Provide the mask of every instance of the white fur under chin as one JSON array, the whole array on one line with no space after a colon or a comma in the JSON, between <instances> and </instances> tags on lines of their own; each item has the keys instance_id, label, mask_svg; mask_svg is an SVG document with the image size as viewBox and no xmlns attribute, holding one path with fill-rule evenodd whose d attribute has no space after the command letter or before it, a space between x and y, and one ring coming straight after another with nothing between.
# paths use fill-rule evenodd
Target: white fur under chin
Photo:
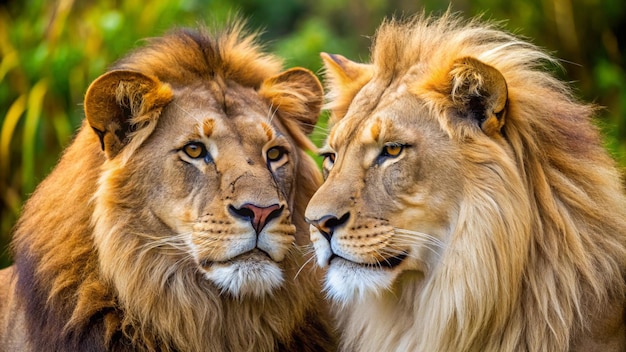
<instances>
[{"instance_id":1,"label":"white fur under chin","mask_svg":"<svg viewBox=\"0 0 626 352\"><path fill-rule=\"evenodd\" d=\"M341 260L336 260L330 266L326 275L324 286L329 298L340 304L346 304L356 300L361 301L370 296L378 296L390 289L397 275L394 271L376 268L371 268Z\"/></svg>"},{"instance_id":2,"label":"white fur under chin","mask_svg":"<svg viewBox=\"0 0 626 352\"><path fill-rule=\"evenodd\" d=\"M284 281L284 276L282 271L276 263L268 261L261 262L249 260L242 260L226 264L215 264L205 272L205 277L221 289L222 293L228 293L233 296L241 298L250 297L261 298L269 294L274 290L282 285Z\"/></svg>"}]
</instances>

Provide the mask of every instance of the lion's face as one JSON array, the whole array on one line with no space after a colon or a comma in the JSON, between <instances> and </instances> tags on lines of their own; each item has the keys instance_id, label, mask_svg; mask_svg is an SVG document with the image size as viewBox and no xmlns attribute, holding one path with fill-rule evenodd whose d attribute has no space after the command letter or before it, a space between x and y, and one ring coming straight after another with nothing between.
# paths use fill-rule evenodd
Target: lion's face
<instances>
[{"instance_id":1,"label":"lion's face","mask_svg":"<svg viewBox=\"0 0 626 352\"><path fill-rule=\"evenodd\" d=\"M295 170L298 156L294 144L286 134L271 123L271 112L268 105L252 94L245 99L235 99L227 94L226 99L232 99L227 113L220 108L211 93L205 89L184 89L163 112L161 123L127 166L130 183L151 185L146 194L147 210L164 224L172 240L178 240L182 245L180 249L191 257L205 276L223 290L236 296L249 294L262 295L280 285L283 278L281 264L295 245L295 227L291 221L291 215ZM155 171L143 173L146 168Z\"/></svg>"},{"instance_id":2,"label":"lion's face","mask_svg":"<svg viewBox=\"0 0 626 352\"><path fill-rule=\"evenodd\" d=\"M495 92L484 101L462 90L455 100L442 94L420 91L420 75L410 71L390 84L387 76L373 76L368 65L352 63L341 56L324 56L327 66L340 68L344 79L350 75L353 83L364 77L345 110L335 109L336 122L332 128L323 151L325 182L309 203L306 214L319 266L329 266L325 287L332 297L343 302L370 294L379 294L413 279L402 279L426 274L437 266L458 223L464 198L464 183L468 178L473 150L483 143L498 143L497 131L502 116L493 113L502 110L502 82L492 68L472 59L464 59L452 64L450 82L457 78L463 88L463 79L473 73L487 82L482 88ZM471 109L472 114L479 114L479 109L485 109L482 127L474 119L462 117L465 109ZM442 107L433 108L432 95L436 94ZM346 115L337 118L337 110ZM473 178L483 177L477 173Z\"/></svg>"},{"instance_id":3,"label":"lion's face","mask_svg":"<svg viewBox=\"0 0 626 352\"><path fill-rule=\"evenodd\" d=\"M104 271L115 271L115 249L123 233L135 248L132 260L142 261L141 256L159 255L168 257L173 266L158 273L167 276L167 271L199 273L221 292L237 297L248 296L260 297L280 287L285 279L285 270L292 270L301 264L296 254L297 246L306 243L306 237L297 234L293 220L296 192L296 180L304 153L295 141L291 131L280 122L277 114L285 113L272 108L272 100L253 88L240 86L233 82L212 82L171 89L171 99L162 108L151 130L144 137L140 135L150 122L130 128L133 132L121 139L125 145L105 163L96 200L96 239ZM278 81L305 79L319 85L314 77L305 71L291 71ZM107 146L104 136L105 151L116 151L115 145ZM119 273L110 272L114 280L124 280ZM141 143L132 147L134 139L143 139ZM93 121L94 129L98 131L98 121ZM317 98L321 101L321 89Z\"/></svg>"},{"instance_id":4,"label":"lion's face","mask_svg":"<svg viewBox=\"0 0 626 352\"><path fill-rule=\"evenodd\" d=\"M324 152L324 172L327 179L308 205L306 216L313 225L311 234L319 266L329 266L326 287L330 294L340 300L350 299L354 296L389 288L400 274L406 271L422 271L436 259L453 215L450 211L462 187L459 166L457 160L458 150L416 97L399 88L402 93L385 96L378 107L363 117L362 111L349 111L347 116L335 125L329 137ZM365 101L354 105L367 109Z\"/></svg>"}]
</instances>

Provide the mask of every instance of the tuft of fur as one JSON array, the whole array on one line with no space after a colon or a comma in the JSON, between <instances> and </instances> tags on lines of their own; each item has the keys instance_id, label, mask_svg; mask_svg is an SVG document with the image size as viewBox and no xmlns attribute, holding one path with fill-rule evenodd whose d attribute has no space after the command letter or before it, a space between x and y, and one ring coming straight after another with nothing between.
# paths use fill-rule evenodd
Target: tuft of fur
<instances>
[{"instance_id":1,"label":"tuft of fur","mask_svg":"<svg viewBox=\"0 0 626 352\"><path fill-rule=\"evenodd\" d=\"M332 125L341 125L341 130L331 129L329 140L356 139L343 133L358 131L357 125L370 118L372 110L380 115L402 81L459 149L463 176L461 199L449 212L455 220L448 230L433 266L421 273L407 274L389 291L352 301L340 300L342 308L337 314L343 333L343 349L365 351L612 351L626 348L625 308L626 304L626 201L619 171L602 146L601 139L591 120L597 108L577 101L568 87L544 69L555 60L537 47L480 20L465 21L448 12L438 18L422 15L406 20L387 20L376 32L369 65L351 63L341 56L324 54ZM482 76L474 76L468 68L477 60L495 69L505 78L508 93L505 116L497 119L499 124L477 126L462 120L459 116L474 114L473 105L459 106L465 99L484 97ZM407 120L419 110L412 110L398 118ZM364 209L384 217L385 209ZM428 166L404 172L428 172ZM324 203L314 197L309 206ZM383 193L394 187L385 184ZM364 188L378 187L366 182Z\"/></svg>"},{"instance_id":2,"label":"tuft of fur","mask_svg":"<svg viewBox=\"0 0 626 352\"><path fill-rule=\"evenodd\" d=\"M257 33L246 33L244 22L236 20L224 28L211 31L205 28L194 30L185 28L174 31L163 37L147 38L145 46L129 54L117 62L111 69L127 69L140 71L146 74L158 77L174 87L181 86L187 86L191 83L203 80L212 80L218 77L235 81L246 87L259 88L265 79L280 72L282 65L282 60L276 56L264 53L257 41Z\"/></svg>"},{"instance_id":3,"label":"tuft of fur","mask_svg":"<svg viewBox=\"0 0 626 352\"><path fill-rule=\"evenodd\" d=\"M303 116L314 123L321 104L321 89L317 80L290 80L293 94L302 94L294 86L302 82L302 92L312 92L305 110L303 104L274 108L272 125L284 132L295 146L291 161L297 165L288 210L296 230L294 247L284 259L287 266L284 273L276 267L256 268L268 278L266 290L233 283L235 292L220 292L182 252L188 244L164 241L163 234L150 232L154 228L167 228L143 204L153 189L163 186L189 192L191 177L164 185L158 184L159 167L147 165L135 155L152 136L161 114L177 92L194 87L211 87L216 97L227 98L219 92L229 89L229 97L257 93L271 106L274 99L286 99L268 87L260 91L264 82L281 72L281 59L262 52L255 35L245 33L242 22L235 21L220 32L181 29L152 40L115 64L105 78L118 83L88 92L86 107L88 118L52 173L40 184L26 205L16 228L13 242L14 266L0 272L0 351L290 351L294 350L321 351L333 349L333 336L319 292L317 274L310 270L300 246L307 242L307 228L302 214L321 177L313 161L305 152L307 128L301 128L293 116ZM131 175L144 175L153 183L131 184ZM290 75L313 77L300 70L285 71ZM127 121L110 117L127 112L131 118ZM251 282L250 273L242 273L242 282ZM232 103L223 101L217 111ZM304 267L304 272L296 277L295 272ZM204 126L207 135L213 126ZM170 203L181 199L161 199ZM243 137L247 131L234 131ZM110 81L98 81L103 86Z\"/></svg>"}]
</instances>

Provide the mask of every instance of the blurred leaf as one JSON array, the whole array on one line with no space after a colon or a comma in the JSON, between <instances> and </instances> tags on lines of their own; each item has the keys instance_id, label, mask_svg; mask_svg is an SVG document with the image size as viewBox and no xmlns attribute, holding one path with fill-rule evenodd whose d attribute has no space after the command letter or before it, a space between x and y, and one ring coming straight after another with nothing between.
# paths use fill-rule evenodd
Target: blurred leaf
<instances>
[{"instance_id":1,"label":"blurred leaf","mask_svg":"<svg viewBox=\"0 0 626 352\"><path fill-rule=\"evenodd\" d=\"M8 177L7 173L11 170L11 163L10 165L11 156L9 148L10 148L12 138L19 120L23 114L26 108L26 95L24 94L17 98L10 107L4 119L0 135L0 176L3 180Z\"/></svg>"},{"instance_id":2,"label":"blurred leaf","mask_svg":"<svg viewBox=\"0 0 626 352\"><path fill-rule=\"evenodd\" d=\"M614 64L610 63L605 60L600 60L600 62L595 65L594 70L594 75L599 88L604 89L619 87L623 87L625 83L624 80L625 76L623 70L618 66Z\"/></svg>"},{"instance_id":3,"label":"blurred leaf","mask_svg":"<svg viewBox=\"0 0 626 352\"><path fill-rule=\"evenodd\" d=\"M123 16L119 11L113 10L109 11L103 15L100 20L100 27L102 31L105 36L112 36L116 34L121 30L123 22Z\"/></svg>"},{"instance_id":4,"label":"blurred leaf","mask_svg":"<svg viewBox=\"0 0 626 352\"><path fill-rule=\"evenodd\" d=\"M12 51L5 54L0 63L0 81L4 80L5 77L8 72L19 65L19 59L18 54L16 51Z\"/></svg>"},{"instance_id":5,"label":"blurred leaf","mask_svg":"<svg viewBox=\"0 0 626 352\"><path fill-rule=\"evenodd\" d=\"M32 87L28 97L26 119L23 134L22 161L23 169L23 188L26 194L31 194L36 185L34 176L36 153L35 154L36 142L36 136L37 128L40 123L43 100L48 88L48 79L44 78Z\"/></svg>"}]
</instances>

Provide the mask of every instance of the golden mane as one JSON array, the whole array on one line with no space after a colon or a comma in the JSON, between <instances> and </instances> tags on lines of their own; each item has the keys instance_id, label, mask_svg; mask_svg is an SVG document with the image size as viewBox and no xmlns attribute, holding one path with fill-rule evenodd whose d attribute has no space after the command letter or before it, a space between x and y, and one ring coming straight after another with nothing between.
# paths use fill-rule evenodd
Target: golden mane
<instances>
[{"instance_id":1,"label":"golden mane","mask_svg":"<svg viewBox=\"0 0 626 352\"><path fill-rule=\"evenodd\" d=\"M311 73L303 69L294 69L281 73L281 60L272 55L262 53L255 34L245 34L242 22L235 21L221 33L210 33L206 30L177 30L161 38L150 39L146 45L117 62L98 84L98 90L89 88L85 105L87 119L55 169L39 186L26 205L16 228L12 247L15 263L11 277L18 303L12 315L0 316L0 326L16 324L14 330L0 331L0 339L37 350L136 350L156 351L185 350L292 350L298 346L310 351L331 349L332 343L328 323L324 322L325 310L319 303L316 274L310 271L290 280L266 297L248 301L222 295L201 278L197 268L176 273L180 265L188 265L167 252L159 254L154 250L166 242L144 243L149 234L142 232L144 225L161 226L139 203L155 184L125 185L127 162L155 130L156 119L178 90L208 86L213 94L228 89L268 102L272 110L266 113L277 118L270 123L296 145L292 157L296 168L290 202L297 245L308 239L308 228L303 219L304 208L322 178L314 163L303 149L311 145L306 136L321 107L321 86ZM109 236L106 240L118 250L115 258L106 258L107 263L117 263L121 280L127 282L121 293L105 272L94 236ZM305 264L298 247L285 258L290 276ZM94 126L93 115L101 114L109 120L120 107L132 118ZM123 303L120 296L136 289L136 295ZM130 208L118 209L121 199L130 200ZM114 158L120 148L124 158ZM121 82L115 75L126 77ZM130 302L137 306L123 307Z\"/></svg>"},{"instance_id":2,"label":"golden mane","mask_svg":"<svg viewBox=\"0 0 626 352\"><path fill-rule=\"evenodd\" d=\"M146 46L140 48L118 61L111 69L122 69L137 70L157 77L161 80L175 86L183 85L204 80L212 80L217 76L226 79L235 81L244 86L258 88L265 79L278 73L282 68L282 60L276 56L264 53L261 46L258 42L258 34L245 32L245 23L239 21L235 21L224 29L209 31L206 27L198 30L181 29L170 32L167 36L146 39Z\"/></svg>"},{"instance_id":3,"label":"golden mane","mask_svg":"<svg viewBox=\"0 0 626 352\"><path fill-rule=\"evenodd\" d=\"M626 201L619 171L601 144L601 139L591 120L597 108L577 101L568 87L544 69L557 61L535 46L480 20L466 21L448 12L438 18L422 15L406 20L388 20L377 30L369 64L355 64L338 55L323 54L327 68L328 108L332 110L331 125L342 123L342 131L354 131L361 121L356 117L374 110L365 103L383 101L399 80L416 83L407 86L452 140L463 144L463 158L468 161L463 188L465 202L458 204L458 221L451 231L438 266L426 281L407 285L399 295L395 314L413 314L403 336L399 326L378 325L368 317L371 308L352 309L351 318L341 317L347 332L344 347L368 350L370 341L403 341L406 348L427 351L503 351L507 350L560 351L576 348L585 349L585 335L600 339L624 328L624 303L626 299ZM452 113L463 94L481 95L482 77L460 78L457 63L467 57L476 59L498 70L505 79L508 96L505 121L497 138L503 138L510 147L510 154L478 135L475 126L455 121ZM474 78L476 86L460 86ZM508 182L501 185L494 178ZM389 308L391 302L379 303ZM336 138L332 129L329 139Z\"/></svg>"}]
</instances>

